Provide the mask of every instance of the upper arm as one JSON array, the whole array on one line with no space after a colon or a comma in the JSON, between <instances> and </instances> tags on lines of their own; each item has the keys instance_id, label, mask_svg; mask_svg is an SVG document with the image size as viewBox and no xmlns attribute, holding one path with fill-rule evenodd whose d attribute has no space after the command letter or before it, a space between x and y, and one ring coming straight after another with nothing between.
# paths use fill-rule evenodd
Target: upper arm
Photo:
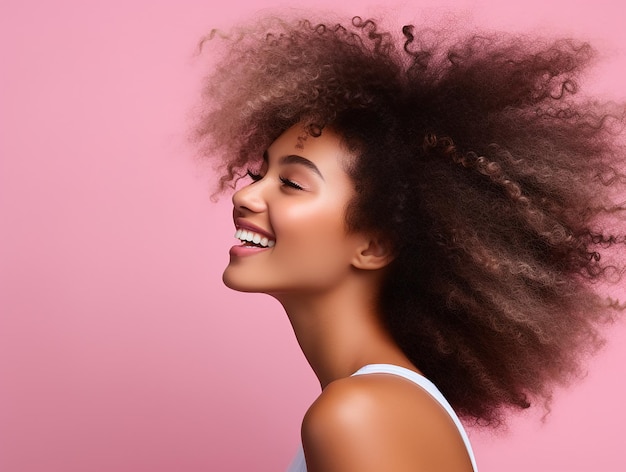
<instances>
[{"instance_id":1,"label":"upper arm","mask_svg":"<svg viewBox=\"0 0 626 472\"><path fill-rule=\"evenodd\" d=\"M425 470L432 471L466 471L467 453L455 427L447 415L429 395L398 379L378 376L362 376L339 380L329 385L309 409L302 424L302 440L309 472L363 472L389 470L396 472Z\"/></svg>"}]
</instances>

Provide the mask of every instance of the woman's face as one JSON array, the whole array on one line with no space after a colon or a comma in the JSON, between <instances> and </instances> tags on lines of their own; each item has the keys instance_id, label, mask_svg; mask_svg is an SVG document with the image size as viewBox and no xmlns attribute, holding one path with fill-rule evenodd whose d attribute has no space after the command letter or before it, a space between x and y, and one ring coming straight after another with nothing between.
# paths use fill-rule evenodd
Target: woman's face
<instances>
[{"instance_id":1,"label":"woman's face","mask_svg":"<svg viewBox=\"0 0 626 472\"><path fill-rule=\"evenodd\" d=\"M354 193L353 182L344 169L352 157L342 146L340 136L326 128L319 137L309 137L298 148L298 137L304 133L302 127L296 126L289 129L271 144L264 156L264 162L258 174L250 171L252 182L235 193L233 197L236 237L251 240L232 247L230 251L230 261L223 275L224 283L230 288L241 291L275 294L299 292L306 293L320 293L338 287L353 268L351 261L363 239L359 234L348 233L345 222L346 208Z\"/></svg>"}]
</instances>

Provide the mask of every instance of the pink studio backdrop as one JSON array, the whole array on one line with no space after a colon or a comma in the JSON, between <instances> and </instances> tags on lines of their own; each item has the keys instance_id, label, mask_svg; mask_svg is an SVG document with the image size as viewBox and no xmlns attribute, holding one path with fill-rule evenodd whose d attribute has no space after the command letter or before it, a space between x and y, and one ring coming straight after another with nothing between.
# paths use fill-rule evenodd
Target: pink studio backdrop
<instances>
[{"instance_id":1,"label":"pink studio backdrop","mask_svg":"<svg viewBox=\"0 0 626 472\"><path fill-rule=\"evenodd\" d=\"M210 203L207 173L195 164L185 140L189 112L197 97L202 61L192 58L198 38L214 26L225 27L262 9L281 5L269 0L219 2L215 1L131 0L116 2L3 0L0 10L0 361L0 472L218 471L282 471L288 463L299 440L299 419L317 393L316 381L299 350L281 308L268 297L229 292L219 281L233 240L229 201ZM624 448L626 328L623 322L611 330L607 347L589 363L589 375L573 389L558 392L548 422L541 424L539 411L513 420L507 434L471 433L482 472L626 471L626 452ZM625 98L626 36L623 1L520 0L511 5L495 0L438 3L463 12L476 24L498 29L570 34L591 40L606 56L588 86L599 93ZM385 8L407 19L438 13L423 0ZM341 12L367 16L382 8L352 0L342 2ZM283 4L334 8L336 0L292 0Z\"/></svg>"}]
</instances>

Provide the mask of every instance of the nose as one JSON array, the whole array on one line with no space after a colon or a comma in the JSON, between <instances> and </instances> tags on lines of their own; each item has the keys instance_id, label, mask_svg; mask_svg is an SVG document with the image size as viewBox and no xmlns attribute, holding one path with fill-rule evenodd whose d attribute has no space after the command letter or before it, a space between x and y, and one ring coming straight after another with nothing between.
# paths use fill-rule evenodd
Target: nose
<instances>
[{"instance_id":1,"label":"nose","mask_svg":"<svg viewBox=\"0 0 626 472\"><path fill-rule=\"evenodd\" d=\"M240 189L233 194L232 200L235 209L243 212L248 211L254 213L259 213L266 210L267 204L263 191L264 187L264 180L259 180L248 185Z\"/></svg>"}]
</instances>

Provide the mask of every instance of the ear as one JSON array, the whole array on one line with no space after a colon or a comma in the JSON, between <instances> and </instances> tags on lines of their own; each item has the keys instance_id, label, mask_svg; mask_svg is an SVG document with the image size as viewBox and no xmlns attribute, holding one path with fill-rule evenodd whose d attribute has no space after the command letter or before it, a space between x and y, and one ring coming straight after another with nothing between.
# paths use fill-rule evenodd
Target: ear
<instances>
[{"instance_id":1,"label":"ear","mask_svg":"<svg viewBox=\"0 0 626 472\"><path fill-rule=\"evenodd\" d=\"M377 237L363 239L363 243L359 246L352 260L353 267L364 270L377 270L385 267L394 259L395 255L389 242L385 239Z\"/></svg>"}]
</instances>

